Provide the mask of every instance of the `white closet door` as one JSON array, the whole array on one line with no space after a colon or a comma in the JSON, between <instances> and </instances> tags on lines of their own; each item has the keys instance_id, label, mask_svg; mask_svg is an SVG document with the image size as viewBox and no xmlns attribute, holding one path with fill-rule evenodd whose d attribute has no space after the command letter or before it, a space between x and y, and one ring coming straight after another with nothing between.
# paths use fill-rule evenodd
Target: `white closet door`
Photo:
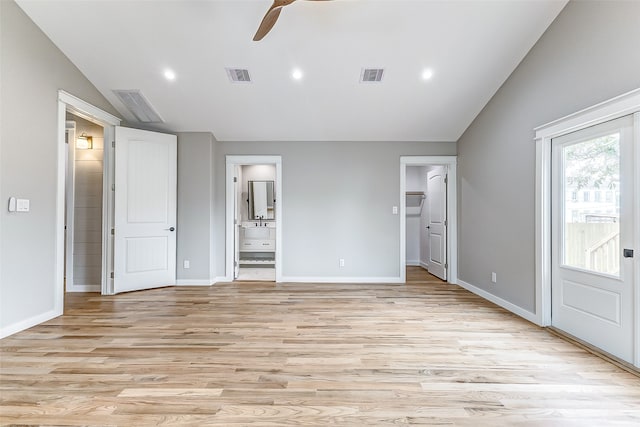
<instances>
[{"instance_id":1,"label":"white closet door","mask_svg":"<svg viewBox=\"0 0 640 427\"><path fill-rule=\"evenodd\" d=\"M447 202L446 197L446 175L445 168L441 167L427 173L427 185L428 221L427 229L428 231L429 249L428 272L446 281L447 279L446 241L447 243L446 232Z\"/></svg>"}]
</instances>

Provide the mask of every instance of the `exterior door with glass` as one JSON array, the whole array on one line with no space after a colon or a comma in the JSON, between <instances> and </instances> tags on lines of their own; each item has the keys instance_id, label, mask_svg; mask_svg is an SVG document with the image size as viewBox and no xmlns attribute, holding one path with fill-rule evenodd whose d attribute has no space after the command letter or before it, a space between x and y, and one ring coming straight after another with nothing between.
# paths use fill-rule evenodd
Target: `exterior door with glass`
<instances>
[{"instance_id":1,"label":"exterior door with glass","mask_svg":"<svg viewBox=\"0 0 640 427\"><path fill-rule=\"evenodd\" d=\"M633 205L637 192L633 187L633 117L628 116L556 138L552 140L552 269L552 325L625 361L633 363L633 264L632 260L634 215Z\"/></svg>"}]
</instances>

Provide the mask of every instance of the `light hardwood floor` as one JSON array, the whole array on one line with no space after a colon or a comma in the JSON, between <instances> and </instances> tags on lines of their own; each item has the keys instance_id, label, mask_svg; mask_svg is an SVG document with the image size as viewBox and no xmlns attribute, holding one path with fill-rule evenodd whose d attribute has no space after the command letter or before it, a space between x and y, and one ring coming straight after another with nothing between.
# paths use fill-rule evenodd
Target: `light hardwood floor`
<instances>
[{"instance_id":1,"label":"light hardwood floor","mask_svg":"<svg viewBox=\"0 0 640 427\"><path fill-rule=\"evenodd\" d=\"M423 424L479 426L486 425L578 426L640 425L640 379L456 286L445 284L417 269L410 269L408 285L232 283L205 287L175 287L104 297L94 294L68 295L64 316L0 341L0 424L91 425L256 425L365 426Z\"/></svg>"}]
</instances>

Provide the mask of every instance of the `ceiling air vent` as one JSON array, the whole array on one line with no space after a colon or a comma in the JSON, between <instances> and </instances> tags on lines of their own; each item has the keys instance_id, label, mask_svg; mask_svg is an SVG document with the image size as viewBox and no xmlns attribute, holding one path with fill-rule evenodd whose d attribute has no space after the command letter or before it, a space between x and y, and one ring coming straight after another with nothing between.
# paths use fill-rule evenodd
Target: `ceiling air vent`
<instances>
[{"instance_id":1,"label":"ceiling air vent","mask_svg":"<svg viewBox=\"0 0 640 427\"><path fill-rule=\"evenodd\" d=\"M164 121L143 95L140 90L113 90L113 92L130 112L132 113L139 122L146 123L163 123Z\"/></svg>"},{"instance_id":2,"label":"ceiling air vent","mask_svg":"<svg viewBox=\"0 0 640 427\"><path fill-rule=\"evenodd\" d=\"M362 70L360 82L365 83L374 83L381 82L384 73L384 69L380 68L363 68Z\"/></svg>"},{"instance_id":3,"label":"ceiling air vent","mask_svg":"<svg viewBox=\"0 0 640 427\"><path fill-rule=\"evenodd\" d=\"M231 82L236 83L250 83L251 80L248 69L232 68L226 68L227 73L229 78Z\"/></svg>"}]
</instances>

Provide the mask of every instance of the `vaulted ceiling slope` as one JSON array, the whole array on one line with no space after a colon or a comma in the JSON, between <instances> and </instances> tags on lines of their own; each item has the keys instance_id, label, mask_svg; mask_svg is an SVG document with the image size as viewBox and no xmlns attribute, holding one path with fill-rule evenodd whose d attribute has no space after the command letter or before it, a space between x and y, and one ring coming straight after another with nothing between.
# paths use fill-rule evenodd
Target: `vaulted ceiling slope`
<instances>
[{"instance_id":1,"label":"vaulted ceiling slope","mask_svg":"<svg viewBox=\"0 0 640 427\"><path fill-rule=\"evenodd\" d=\"M211 131L219 141L456 141L563 8L566 0L437 1L427 0L365 0L297 1L284 8L273 30L260 42L251 41L272 0L116 1L88 0L16 0L19 5L121 113L130 124L137 121L112 91L138 88L165 121L154 128L169 131ZM384 68L380 83L360 83L362 68ZM252 83L232 83L227 72L226 67L247 69ZM175 73L173 81L164 77L167 69ZM300 79L291 78L295 68Z\"/></svg>"}]
</instances>

